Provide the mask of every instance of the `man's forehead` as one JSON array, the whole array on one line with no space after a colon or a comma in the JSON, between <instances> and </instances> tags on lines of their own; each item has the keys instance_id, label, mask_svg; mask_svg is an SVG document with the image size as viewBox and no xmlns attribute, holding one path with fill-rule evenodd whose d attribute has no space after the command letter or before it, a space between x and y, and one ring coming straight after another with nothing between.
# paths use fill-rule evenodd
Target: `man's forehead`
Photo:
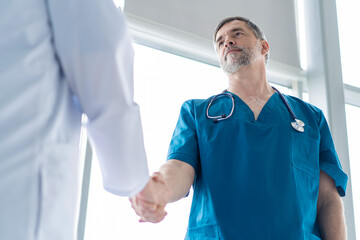
<instances>
[{"instance_id":1,"label":"man's forehead","mask_svg":"<svg viewBox=\"0 0 360 240\"><path fill-rule=\"evenodd\" d=\"M244 30L249 30L249 27L248 27L246 22L239 20L234 20L232 21L227 23L222 26L218 31L216 35L216 39L225 32L231 31L231 30L235 29L240 28Z\"/></svg>"}]
</instances>

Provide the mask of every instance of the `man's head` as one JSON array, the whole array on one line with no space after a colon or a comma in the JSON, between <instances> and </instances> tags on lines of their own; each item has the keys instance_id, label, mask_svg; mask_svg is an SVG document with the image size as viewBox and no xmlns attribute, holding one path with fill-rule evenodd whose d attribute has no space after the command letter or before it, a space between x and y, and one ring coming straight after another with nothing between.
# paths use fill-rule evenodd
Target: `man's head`
<instances>
[{"instance_id":1,"label":"man's head","mask_svg":"<svg viewBox=\"0 0 360 240\"><path fill-rule=\"evenodd\" d=\"M267 63L269 55L269 47L264 34L258 26L247 18L239 17L230 17L221 21L216 28L214 34L213 42L220 59L221 66L227 74L232 74L242 67L250 64L256 60L260 55L264 55L265 63Z\"/></svg>"}]
</instances>

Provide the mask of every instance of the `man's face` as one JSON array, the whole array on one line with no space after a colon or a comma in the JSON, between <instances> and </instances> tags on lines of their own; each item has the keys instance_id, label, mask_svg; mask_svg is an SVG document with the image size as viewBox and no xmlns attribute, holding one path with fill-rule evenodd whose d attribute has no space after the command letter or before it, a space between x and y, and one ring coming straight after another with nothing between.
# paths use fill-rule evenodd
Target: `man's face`
<instances>
[{"instance_id":1,"label":"man's face","mask_svg":"<svg viewBox=\"0 0 360 240\"><path fill-rule=\"evenodd\" d=\"M244 21L235 20L224 25L218 32L216 36L216 50L218 54L220 60L220 64L222 68L226 74L230 75L234 73L242 67L249 65L255 61L261 54L261 42L256 37L252 30L251 30Z\"/></svg>"}]
</instances>

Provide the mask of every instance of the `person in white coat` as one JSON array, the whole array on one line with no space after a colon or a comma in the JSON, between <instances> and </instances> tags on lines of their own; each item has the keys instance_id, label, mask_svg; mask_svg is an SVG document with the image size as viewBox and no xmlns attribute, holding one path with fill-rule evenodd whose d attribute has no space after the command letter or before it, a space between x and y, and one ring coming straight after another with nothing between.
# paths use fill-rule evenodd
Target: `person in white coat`
<instances>
[{"instance_id":1,"label":"person in white coat","mask_svg":"<svg viewBox=\"0 0 360 240\"><path fill-rule=\"evenodd\" d=\"M149 180L148 168L144 147L139 107L133 100L133 52L124 17L111 0L0 0L0 240L65 240L73 239L76 225L77 190L79 146L82 113L86 114L88 121L86 126L92 145L96 150L102 171L104 188L111 193L122 196L133 196L145 187Z\"/></svg>"}]
</instances>

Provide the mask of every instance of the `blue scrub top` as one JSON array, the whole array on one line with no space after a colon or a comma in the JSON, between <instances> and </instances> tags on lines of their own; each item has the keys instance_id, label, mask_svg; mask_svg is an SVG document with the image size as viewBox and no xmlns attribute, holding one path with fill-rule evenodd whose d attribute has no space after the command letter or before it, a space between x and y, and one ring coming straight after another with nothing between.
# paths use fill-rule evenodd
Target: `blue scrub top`
<instances>
[{"instance_id":1,"label":"blue scrub top","mask_svg":"<svg viewBox=\"0 0 360 240\"><path fill-rule=\"evenodd\" d=\"M268 239L287 239L302 240L320 239L316 218L320 168L334 179L340 196L345 196L347 176L342 170L325 117L319 109L294 97L284 96L297 117L305 123L305 133L298 132L291 127L292 118L279 94L274 93L263 108L256 122L252 110L234 93L235 107L232 117L217 123L206 117L206 109L211 99L186 101L182 107L179 119L170 144L168 159L176 159L188 163L195 169L196 175L193 187L194 193L186 239L227 239L231 240ZM226 96L214 100L209 110L210 116L229 114L232 106L231 99Z\"/></svg>"}]
</instances>

